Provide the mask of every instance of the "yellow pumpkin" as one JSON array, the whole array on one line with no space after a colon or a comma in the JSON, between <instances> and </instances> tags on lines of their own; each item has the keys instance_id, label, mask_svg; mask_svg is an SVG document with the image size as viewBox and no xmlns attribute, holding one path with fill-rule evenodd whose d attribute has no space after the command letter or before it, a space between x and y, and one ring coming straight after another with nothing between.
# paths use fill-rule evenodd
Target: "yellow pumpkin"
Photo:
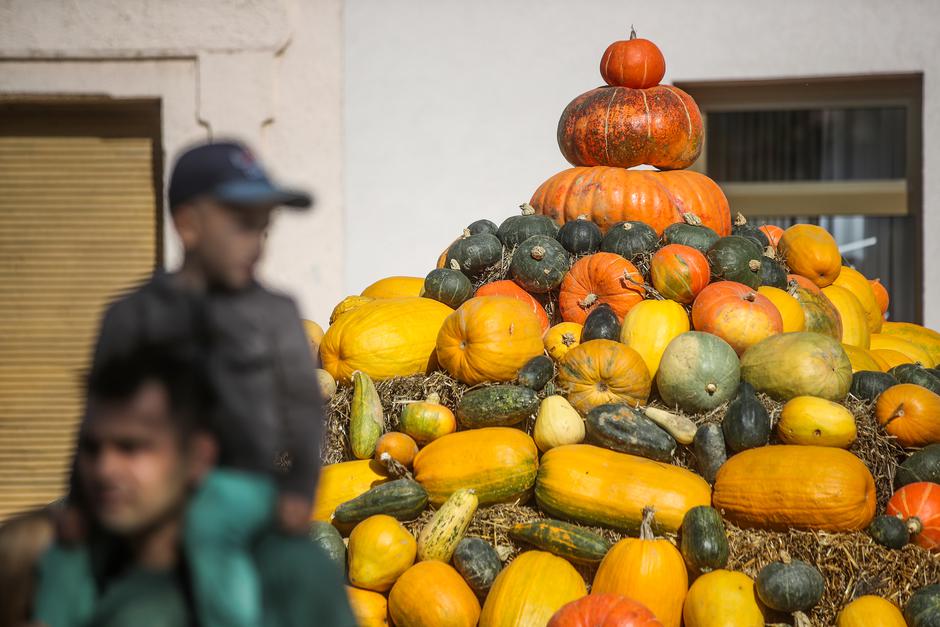
<instances>
[{"instance_id":1,"label":"yellow pumpkin","mask_svg":"<svg viewBox=\"0 0 940 627\"><path fill-rule=\"evenodd\" d=\"M909 363L913 361L909 356L895 350L885 349L876 349L874 348L869 351L873 358L880 363L884 364L883 371L887 372L892 368L898 365Z\"/></svg>"},{"instance_id":2,"label":"yellow pumpkin","mask_svg":"<svg viewBox=\"0 0 940 627\"><path fill-rule=\"evenodd\" d=\"M382 299L408 297L417 297L422 295L424 286L425 279L420 277L393 276L381 279L371 284L362 291L361 295L375 299Z\"/></svg>"},{"instance_id":3,"label":"yellow pumpkin","mask_svg":"<svg viewBox=\"0 0 940 627\"><path fill-rule=\"evenodd\" d=\"M520 368L533 357L543 354L542 326L529 304L515 298L503 296L483 296L469 299L444 321L437 338L437 355L440 365L455 378L464 383L472 385L490 381L508 381L515 378Z\"/></svg>"},{"instance_id":4,"label":"yellow pumpkin","mask_svg":"<svg viewBox=\"0 0 940 627\"><path fill-rule=\"evenodd\" d=\"M327 331L319 348L322 365L337 381L350 382L353 371L360 370L376 380L427 373L436 369L435 346L439 330L453 310L445 305L430 299L410 297L408 298L380 299L364 304L340 317Z\"/></svg>"},{"instance_id":5,"label":"yellow pumpkin","mask_svg":"<svg viewBox=\"0 0 940 627\"><path fill-rule=\"evenodd\" d=\"M908 341L919 346L929 353L935 364L940 364L940 333L931 329L913 323L885 321L882 326L881 334L886 335L894 336Z\"/></svg>"},{"instance_id":6,"label":"yellow pumpkin","mask_svg":"<svg viewBox=\"0 0 940 627\"><path fill-rule=\"evenodd\" d=\"M557 395L551 395L541 401L533 431L533 438L540 451L544 452L558 446L581 443L585 436L585 428L584 421L579 414L564 397Z\"/></svg>"},{"instance_id":7,"label":"yellow pumpkin","mask_svg":"<svg viewBox=\"0 0 940 627\"><path fill-rule=\"evenodd\" d=\"M650 393L651 381L648 368L638 352L620 342L604 339L597 339L581 344L568 352L559 364L557 381L559 389L565 391L568 400L580 413L585 414L593 408L606 403L627 403L634 405L645 403Z\"/></svg>"},{"instance_id":8,"label":"yellow pumpkin","mask_svg":"<svg viewBox=\"0 0 940 627\"><path fill-rule=\"evenodd\" d=\"M354 527L350 535L348 545L348 575L350 583L356 587L381 592L389 590L398 578L414 563L417 549L416 540L400 522L391 516L379 514L367 518Z\"/></svg>"},{"instance_id":9,"label":"yellow pumpkin","mask_svg":"<svg viewBox=\"0 0 940 627\"><path fill-rule=\"evenodd\" d=\"M413 438L419 445L424 445L440 437L456 431L457 426L456 419L452 411L440 403L440 396L436 393L431 393L425 401L406 403L403 408L400 418L400 427L401 431Z\"/></svg>"},{"instance_id":10,"label":"yellow pumpkin","mask_svg":"<svg viewBox=\"0 0 940 627\"><path fill-rule=\"evenodd\" d=\"M621 330L620 341L639 353L647 367L650 377L654 378L667 345L677 336L690 330L689 316L683 306L673 300L644 300L632 307L624 318Z\"/></svg>"},{"instance_id":11,"label":"yellow pumpkin","mask_svg":"<svg viewBox=\"0 0 940 627\"><path fill-rule=\"evenodd\" d=\"M878 371L882 370L882 366L874 359L869 351L855 346L851 346L847 344L842 344L842 347L848 357L851 364L853 373L859 371Z\"/></svg>"},{"instance_id":12,"label":"yellow pumpkin","mask_svg":"<svg viewBox=\"0 0 940 627\"><path fill-rule=\"evenodd\" d=\"M357 588L350 586L346 586L347 596L356 622L361 627L384 627L388 625L388 605L386 599L381 593Z\"/></svg>"},{"instance_id":13,"label":"yellow pumpkin","mask_svg":"<svg viewBox=\"0 0 940 627\"><path fill-rule=\"evenodd\" d=\"M644 513L639 538L626 538L616 543L604 557L594 578L591 593L622 595L641 603L652 611L664 627L680 627L684 602L688 589L688 576L682 555L672 542L663 538L655 538L652 529L652 509L648 508Z\"/></svg>"},{"instance_id":14,"label":"yellow pumpkin","mask_svg":"<svg viewBox=\"0 0 940 627\"><path fill-rule=\"evenodd\" d=\"M563 559L542 551L527 551L517 556L496 578L486 598L480 618L479 627L544 627L554 613L564 605L586 595L586 587L583 579L570 563Z\"/></svg>"},{"instance_id":15,"label":"yellow pumpkin","mask_svg":"<svg viewBox=\"0 0 940 627\"><path fill-rule=\"evenodd\" d=\"M777 255L784 259L791 271L808 279L819 287L824 287L833 283L842 269L841 254L833 237L823 227L807 224L796 224L785 230L777 245Z\"/></svg>"},{"instance_id":16,"label":"yellow pumpkin","mask_svg":"<svg viewBox=\"0 0 940 627\"><path fill-rule=\"evenodd\" d=\"M935 363L928 351L913 343L898 336L882 334L871 334L871 350L890 350L898 352L907 357L907 362L918 362L927 367L934 367Z\"/></svg>"},{"instance_id":17,"label":"yellow pumpkin","mask_svg":"<svg viewBox=\"0 0 940 627\"><path fill-rule=\"evenodd\" d=\"M866 316L861 304L855 296L847 289L834 284L821 289L823 293L835 307L839 313L842 324L841 343L865 349L869 349L870 333Z\"/></svg>"},{"instance_id":18,"label":"yellow pumpkin","mask_svg":"<svg viewBox=\"0 0 940 627\"><path fill-rule=\"evenodd\" d=\"M885 599L871 595L865 595L856 599L844 607L837 617L837 627L907 627L907 623L898 607Z\"/></svg>"},{"instance_id":19,"label":"yellow pumpkin","mask_svg":"<svg viewBox=\"0 0 940 627\"><path fill-rule=\"evenodd\" d=\"M389 612L396 627L475 627L480 616L480 604L472 590L458 572L448 564L438 561L423 561L414 565L402 574L391 589L388 600Z\"/></svg>"},{"instance_id":20,"label":"yellow pumpkin","mask_svg":"<svg viewBox=\"0 0 940 627\"><path fill-rule=\"evenodd\" d=\"M543 338L544 346L550 357L556 361L560 361L568 351L578 345L580 341L583 325L575 322L562 322L553 326L547 330Z\"/></svg>"},{"instance_id":21,"label":"yellow pumpkin","mask_svg":"<svg viewBox=\"0 0 940 627\"><path fill-rule=\"evenodd\" d=\"M366 296L355 295L351 295L346 297L336 305L331 313L329 320L330 325L334 324L337 319L346 313L354 310L362 305L375 300L374 298Z\"/></svg>"},{"instance_id":22,"label":"yellow pumpkin","mask_svg":"<svg viewBox=\"0 0 940 627\"><path fill-rule=\"evenodd\" d=\"M304 319L303 322L303 326L314 355L318 354L320 345L324 336L324 332L321 326L314 321Z\"/></svg>"},{"instance_id":23,"label":"yellow pumpkin","mask_svg":"<svg viewBox=\"0 0 940 627\"><path fill-rule=\"evenodd\" d=\"M802 331L805 329L805 315L801 303L784 290L770 286L762 286L758 288L758 292L768 298L774 305L780 313L783 321L783 333L791 332Z\"/></svg>"},{"instance_id":24,"label":"yellow pumpkin","mask_svg":"<svg viewBox=\"0 0 940 627\"><path fill-rule=\"evenodd\" d=\"M885 357L879 354L879 351L870 350L866 351L868 355L878 366L881 371L887 372L893 366L889 364ZM893 353L899 356L903 361L904 356L894 351L888 351L889 353Z\"/></svg>"},{"instance_id":25,"label":"yellow pumpkin","mask_svg":"<svg viewBox=\"0 0 940 627\"><path fill-rule=\"evenodd\" d=\"M798 396L786 402L781 412L777 428L780 439L783 443L847 448L855 441L857 434L856 422L852 413L842 405L825 399L809 396Z\"/></svg>"},{"instance_id":26,"label":"yellow pumpkin","mask_svg":"<svg viewBox=\"0 0 940 627\"><path fill-rule=\"evenodd\" d=\"M851 292L858 300L865 314L870 333L879 333L882 327L883 319L881 308L876 299L869 280L862 274L853 268L847 266L843 266L833 284L844 288Z\"/></svg>"},{"instance_id":27,"label":"yellow pumpkin","mask_svg":"<svg viewBox=\"0 0 940 627\"><path fill-rule=\"evenodd\" d=\"M317 368L315 372L319 389L324 401L328 402L333 396L335 394L337 385L335 380L329 372L321 368Z\"/></svg>"},{"instance_id":28,"label":"yellow pumpkin","mask_svg":"<svg viewBox=\"0 0 940 627\"><path fill-rule=\"evenodd\" d=\"M366 492L373 487L389 480L385 467L373 460L355 460L326 465L321 470L314 503L310 520L329 522L337 506Z\"/></svg>"},{"instance_id":29,"label":"yellow pumpkin","mask_svg":"<svg viewBox=\"0 0 940 627\"><path fill-rule=\"evenodd\" d=\"M764 627L765 623L763 615L758 604L753 580L742 573L719 569L698 577L692 585L686 598L683 613L685 627Z\"/></svg>"}]
</instances>

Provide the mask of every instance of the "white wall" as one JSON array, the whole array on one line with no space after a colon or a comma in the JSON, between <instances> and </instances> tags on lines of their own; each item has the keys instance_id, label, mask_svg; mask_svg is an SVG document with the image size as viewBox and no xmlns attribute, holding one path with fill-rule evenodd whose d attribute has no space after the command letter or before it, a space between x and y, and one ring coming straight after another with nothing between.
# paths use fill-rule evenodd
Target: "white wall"
<instances>
[{"instance_id":1,"label":"white wall","mask_svg":"<svg viewBox=\"0 0 940 627\"><path fill-rule=\"evenodd\" d=\"M668 0L652 3L602 0L348 0L346 11L346 169L347 210L346 291L357 292L377 277L393 274L423 276L432 268L438 254L471 220L483 217L498 220L513 213L544 179L567 166L554 141L558 115L573 97L602 83L597 66L607 44L628 35L630 24L661 47L667 62L665 81L766 78L796 76L921 71L925 73L924 150L924 234L940 234L940 178L928 175L940 165L940 37L940 3L936 0ZM940 328L940 284L928 279L925 283L925 323ZM925 263L929 265L940 256L940 239L925 238Z\"/></svg>"}]
</instances>

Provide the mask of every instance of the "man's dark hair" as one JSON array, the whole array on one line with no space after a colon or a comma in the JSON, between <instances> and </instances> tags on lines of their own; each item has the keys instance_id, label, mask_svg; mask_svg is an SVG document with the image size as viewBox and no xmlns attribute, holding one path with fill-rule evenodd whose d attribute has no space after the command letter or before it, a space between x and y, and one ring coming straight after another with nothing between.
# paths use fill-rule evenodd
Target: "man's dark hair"
<instances>
[{"instance_id":1,"label":"man's dark hair","mask_svg":"<svg viewBox=\"0 0 940 627\"><path fill-rule=\"evenodd\" d=\"M215 401L215 395L205 368L204 361L193 355L186 355L168 345L144 344L104 362L90 374L87 384L88 398L99 401L114 402L126 401L133 397L145 383L153 381L162 384L167 392L172 418L183 436L205 425L207 415Z\"/></svg>"}]
</instances>

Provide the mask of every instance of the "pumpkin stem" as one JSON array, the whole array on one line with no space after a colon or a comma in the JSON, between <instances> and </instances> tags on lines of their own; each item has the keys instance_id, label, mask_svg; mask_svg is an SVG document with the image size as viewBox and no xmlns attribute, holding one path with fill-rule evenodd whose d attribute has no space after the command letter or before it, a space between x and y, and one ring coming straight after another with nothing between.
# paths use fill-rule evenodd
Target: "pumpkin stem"
<instances>
[{"instance_id":1,"label":"pumpkin stem","mask_svg":"<svg viewBox=\"0 0 940 627\"><path fill-rule=\"evenodd\" d=\"M764 253L763 253L765 257L772 259L772 260L776 258L776 253L773 247L769 245L765 248Z\"/></svg>"},{"instance_id":2,"label":"pumpkin stem","mask_svg":"<svg viewBox=\"0 0 940 627\"><path fill-rule=\"evenodd\" d=\"M629 222L625 222L622 226L623 230L628 231L632 229L633 227L631 223Z\"/></svg>"},{"instance_id":3,"label":"pumpkin stem","mask_svg":"<svg viewBox=\"0 0 940 627\"><path fill-rule=\"evenodd\" d=\"M472 234L468 227L463 230L462 236L462 240L463 239L469 238Z\"/></svg>"},{"instance_id":4,"label":"pumpkin stem","mask_svg":"<svg viewBox=\"0 0 940 627\"><path fill-rule=\"evenodd\" d=\"M702 221L695 213L687 212L682 214L683 219L687 224L695 226L702 226Z\"/></svg>"},{"instance_id":5,"label":"pumpkin stem","mask_svg":"<svg viewBox=\"0 0 940 627\"><path fill-rule=\"evenodd\" d=\"M456 259L451 259L449 264L451 269L454 270L460 271L461 267L459 263Z\"/></svg>"},{"instance_id":6,"label":"pumpkin stem","mask_svg":"<svg viewBox=\"0 0 940 627\"><path fill-rule=\"evenodd\" d=\"M904 416L905 414L904 408L904 404L902 401L888 419L883 423L882 427L886 429L888 425L895 420Z\"/></svg>"},{"instance_id":7,"label":"pumpkin stem","mask_svg":"<svg viewBox=\"0 0 940 627\"><path fill-rule=\"evenodd\" d=\"M641 540L653 540L655 537L653 532L654 508L651 506L645 506L642 511L642 518L639 536Z\"/></svg>"},{"instance_id":8,"label":"pumpkin stem","mask_svg":"<svg viewBox=\"0 0 940 627\"><path fill-rule=\"evenodd\" d=\"M751 259L748 264L748 266L751 271L758 272L760 269L761 264L759 260Z\"/></svg>"},{"instance_id":9,"label":"pumpkin stem","mask_svg":"<svg viewBox=\"0 0 940 627\"><path fill-rule=\"evenodd\" d=\"M705 390L709 395L713 395L718 389L717 385L714 383L709 383L705 386Z\"/></svg>"},{"instance_id":10,"label":"pumpkin stem","mask_svg":"<svg viewBox=\"0 0 940 627\"><path fill-rule=\"evenodd\" d=\"M425 402L433 404L440 404L441 399L437 392L432 392L427 395Z\"/></svg>"},{"instance_id":11,"label":"pumpkin stem","mask_svg":"<svg viewBox=\"0 0 940 627\"><path fill-rule=\"evenodd\" d=\"M597 295L593 293L590 293L585 296L586 297L577 303L583 308L587 308L593 305L598 299Z\"/></svg>"},{"instance_id":12,"label":"pumpkin stem","mask_svg":"<svg viewBox=\"0 0 940 627\"><path fill-rule=\"evenodd\" d=\"M561 342L567 347L572 346L576 341L574 334L570 332L567 332L561 335Z\"/></svg>"},{"instance_id":13,"label":"pumpkin stem","mask_svg":"<svg viewBox=\"0 0 940 627\"><path fill-rule=\"evenodd\" d=\"M532 215L536 213L535 209L530 203L526 202L522 204L521 203L520 208L522 212L522 215Z\"/></svg>"},{"instance_id":14,"label":"pumpkin stem","mask_svg":"<svg viewBox=\"0 0 940 627\"><path fill-rule=\"evenodd\" d=\"M748 301L749 302L755 302L756 300L756 296L757 296L755 292L752 291L748 293L748 294L744 296L744 300Z\"/></svg>"},{"instance_id":15,"label":"pumpkin stem","mask_svg":"<svg viewBox=\"0 0 940 627\"><path fill-rule=\"evenodd\" d=\"M630 36L630 40L633 40L637 38L637 34L633 25L631 23Z\"/></svg>"},{"instance_id":16,"label":"pumpkin stem","mask_svg":"<svg viewBox=\"0 0 940 627\"><path fill-rule=\"evenodd\" d=\"M407 468L395 459L387 452L383 452L380 456L380 462L384 464L389 474L396 478L403 478L413 480L413 476Z\"/></svg>"},{"instance_id":17,"label":"pumpkin stem","mask_svg":"<svg viewBox=\"0 0 940 627\"><path fill-rule=\"evenodd\" d=\"M736 226L742 226L747 224L747 220L742 213L738 212L735 216L733 223Z\"/></svg>"},{"instance_id":18,"label":"pumpkin stem","mask_svg":"<svg viewBox=\"0 0 940 627\"><path fill-rule=\"evenodd\" d=\"M792 562L792 558L788 551L782 548L779 553L780 561L784 564L789 564Z\"/></svg>"},{"instance_id":19,"label":"pumpkin stem","mask_svg":"<svg viewBox=\"0 0 940 627\"><path fill-rule=\"evenodd\" d=\"M805 613L801 611L797 611L792 614L794 627L813 627L813 623Z\"/></svg>"},{"instance_id":20,"label":"pumpkin stem","mask_svg":"<svg viewBox=\"0 0 940 627\"><path fill-rule=\"evenodd\" d=\"M588 220L588 216L585 214L579 214L576 219L579 220Z\"/></svg>"},{"instance_id":21,"label":"pumpkin stem","mask_svg":"<svg viewBox=\"0 0 940 627\"><path fill-rule=\"evenodd\" d=\"M915 536L919 534L923 531L923 523L917 516L909 518L906 522L907 528L911 536Z\"/></svg>"},{"instance_id":22,"label":"pumpkin stem","mask_svg":"<svg viewBox=\"0 0 940 627\"><path fill-rule=\"evenodd\" d=\"M538 261L543 259L546 251L544 247L540 246L535 246L530 250L530 255L534 260Z\"/></svg>"}]
</instances>

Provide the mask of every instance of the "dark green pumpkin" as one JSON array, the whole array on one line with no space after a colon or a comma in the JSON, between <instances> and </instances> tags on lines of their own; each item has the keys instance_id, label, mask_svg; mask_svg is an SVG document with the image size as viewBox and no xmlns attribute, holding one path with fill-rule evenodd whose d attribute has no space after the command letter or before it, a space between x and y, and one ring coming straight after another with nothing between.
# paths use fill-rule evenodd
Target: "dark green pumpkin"
<instances>
[{"instance_id":1,"label":"dark green pumpkin","mask_svg":"<svg viewBox=\"0 0 940 627\"><path fill-rule=\"evenodd\" d=\"M814 566L799 560L794 560L789 563L773 562L765 566L758 574L755 584L758 597L767 607L779 611L789 613L800 611L805 612L815 606L820 600L824 592L825 582L821 574Z\"/></svg>"},{"instance_id":2,"label":"dark green pumpkin","mask_svg":"<svg viewBox=\"0 0 940 627\"><path fill-rule=\"evenodd\" d=\"M480 233L478 234L467 234L452 244L448 250L445 267L458 270L472 278L477 276L489 267L501 261L503 249L498 237L488 233Z\"/></svg>"},{"instance_id":3,"label":"dark green pumpkin","mask_svg":"<svg viewBox=\"0 0 940 627\"><path fill-rule=\"evenodd\" d=\"M526 387L506 384L501 384L468 391L462 397L457 408L457 419L464 428L474 428L515 425L536 413L539 405L539 399L535 391Z\"/></svg>"},{"instance_id":4,"label":"dark green pumpkin","mask_svg":"<svg viewBox=\"0 0 940 627\"><path fill-rule=\"evenodd\" d=\"M606 339L619 342L621 330L621 325L616 315L611 307L607 303L602 303L594 308L588 315L583 325L580 342L584 343L591 340L600 339Z\"/></svg>"},{"instance_id":5,"label":"dark green pumpkin","mask_svg":"<svg viewBox=\"0 0 940 627\"><path fill-rule=\"evenodd\" d=\"M929 371L931 370L919 364L911 363L903 363L892 368L887 372L895 377L899 383L917 384L937 394L940 394L940 380Z\"/></svg>"},{"instance_id":6,"label":"dark green pumpkin","mask_svg":"<svg viewBox=\"0 0 940 627\"><path fill-rule=\"evenodd\" d=\"M550 217L535 214L535 210L526 202L521 206L522 214L509 217L500 224L497 231L497 235L502 244L510 249L520 244L534 235L543 235L554 238L558 230L558 226Z\"/></svg>"},{"instance_id":7,"label":"dark green pumpkin","mask_svg":"<svg viewBox=\"0 0 940 627\"><path fill-rule=\"evenodd\" d=\"M895 516L885 515L881 515L874 518L867 530L870 536L878 543L889 548L896 549L900 549L907 545L910 541L910 533L906 523L901 519Z\"/></svg>"},{"instance_id":8,"label":"dark green pumpkin","mask_svg":"<svg viewBox=\"0 0 940 627\"><path fill-rule=\"evenodd\" d=\"M720 238L708 251L706 255L710 265L712 276L720 280L727 280L739 282L755 289L761 285L761 260L763 256L761 248L754 240L740 236L733 235Z\"/></svg>"},{"instance_id":9,"label":"dark green pumpkin","mask_svg":"<svg viewBox=\"0 0 940 627\"><path fill-rule=\"evenodd\" d=\"M766 445L768 443L771 431L771 420L766 410L757 397L754 388L747 381L743 381L739 384L737 396L729 405L722 422L722 429L726 445L732 451L737 452Z\"/></svg>"},{"instance_id":10,"label":"dark green pumpkin","mask_svg":"<svg viewBox=\"0 0 940 627\"><path fill-rule=\"evenodd\" d=\"M679 244L689 246L694 248L705 254L719 240L719 235L712 229L702 224L698 218L694 218L699 224L683 223L676 223L666 227L663 233L663 238L666 244Z\"/></svg>"},{"instance_id":11,"label":"dark green pumpkin","mask_svg":"<svg viewBox=\"0 0 940 627\"><path fill-rule=\"evenodd\" d=\"M769 239L764 232L759 229L759 227L750 224L742 214L738 213L735 218L732 228L732 235L740 236L749 238L759 245L762 250L771 245Z\"/></svg>"},{"instance_id":12,"label":"dark green pumpkin","mask_svg":"<svg viewBox=\"0 0 940 627\"><path fill-rule=\"evenodd\" d=\"M554 374L554 363L551 359L544 355L539 355L529 360L518 372L518 384L536 391L542 390Z\"/></svg>"},{"instance_id":13,"label":"dark green pumpkin","mask_svg":"<svg viewBox=\"0 0 940 627\"><path fill-rule=\"evenodd\" d=\"M913 453L897 467L894 484L896 490L908 484L916 482L930 482L940 484L940 443L935 443L927 446Z\"/></svg>"},{"instance_id":14,"label":"dark green pumpkin","mask_svg":"<svg viewBox=\"0 0 940 627\"><path fill-rule=\"evenodd\" d=\"M693 439L693 448L699 472L709 483L713 483L720 467L727 461L726 447L721 426L715 423L708 423L699 427Z\"/></svg>"},{"instance_id":15,"label":"dark green pumpkin","mask_svg":"<svg viewBox=\"0 0 940 627\"><path fill-rule=\"evenodd\" d=\"M725 567L728 563L730 551L724 524L718 511L710 506L696 506L689 510L684 516L680 532L680 549L688 569L694 574L701 574Z\"/></svg>"},{"instance_id":16,"label":"dark green pumpkin","mask_svg":"<svg viewBox=\"0 0 940 627\"><path fill-rule=\"evenodd\" d=\"M903 616L909 627L940 627L940 584L932 584L919 589L911 597L903 612Z\"/></svg>"},{"instance_id":17,"label":"dark green pumpkin","mask_svg":"<svg viewBox=\"0 0 940 627\"><path fill-rule=\"evenodd\" d=\"M498 226L493 222L487 219L480 219L468 225L467 230L472 234L488 233L494 235L496 235L498 231Z\"/></svg>"},{"instance_id":18,"label":"dark green pumpkin","mask_svg":"<svg viewBox=\"0 0 940 627\"><path fill-rule=\"evenodd\" d=\"M860 370L853 373L852 383L850 389L850 394L861 400L873 402L888 388L899 383L891 374L879 371L866 371Z\"/></svg>"},{"instance_id":19,"label":"dark green pumpkin","mask_svg":"<svg viewBox=\"0 0 940 627\"><path fill-rule=\"evenodd\" d=\"M675 439L642 413L626 404L616 403L601 405L590 410L585 419L587 441L615 451L636 455L663 462L671 461L676 445Z\"/></svg>"},{"instance_id":20,"label":"dark green pumpkin","mask_svg":"<svg viewBox=\"0 0 940 627\"><path fill-rule=\"evenodd\" d=\"M650 253L658 248L659 238L655 230L644 222L636 221L624 221L616 223L609 228L601 244L601 251L618 254L628 259L632 259L640 255Z\"/></svg>"},{"instance_id":21,"label":"dark green pumpkin","mask_svg":"<svg viewBox=\"0 0 940 627\"><path fill-rule=\"evenodd\" d=\"M601 230L592 220L581 217L576 220L566 222L558 231L556 238L563 247L570 253L576 255L591 254L599 251L603 236Z\"/></svg>"},{"instance_id":22,"label":"dark green pumpkin","mask_svg":"<svg viewBox=\"0 0 940 627\"><path fill-rule=\"evenodd\" d=\"M398 479L393 481L377 485L361 495L339 505L334 512L334 519L341 524L357 523L373 515L384 514L403 521L413 520L426 508L428 501L428 493L419 483L409 479Z\"/></svg>"},{"instance_id":23,"label":"dark green pumpkin","mask_svg":"<svg viewBox=\"0 0 940 627\"><path fill-rule=\"evenodd\" d=\"M346 546L340 533L331 523L324 521L312 521L309 527L309 531L308 535L312 543L320 547L326 553L330 560L336 564L340 571L345 573L346 567Z\"/></svg>"},{"instance_id":24,"label":"dark green pumpkin","mask_svg":"<svg viewBox=\"0 0 940 627\"><path fill-rule=\"evenodd\" d=\"M470 280L461 271L448 268L434 269L426 276L424 286L424 296L438 301L455 309L473 295L473 286Z\"/></svg>"},{"instance_id":25,"label":"dark green pumpkin","mask_svg":"<svg viewBox=\"0 0 940 627\"><path fill-rule=\"evenodd\" d=\"M611 547L611 543L599 535L579 526L551 519L543 519L524 523L517 523L509 530L509 536L516 541L524 542L540 549L576 562L587 563L600 562Z\"/></svg>"},{"instance_id":26,"label":"dark green pumpkin","mask_svg":"<svg viewBox=\"0 0 940 627\"><path fill-rule=\"evenodd\" d=\"M781 263L770 257L764 255L761 260L760 279L762 285L774 287L784 290L786 290L788 286L787 272Z\"/></svg>"},{"instance_id":27,"label":"dark green pumpkin","mask_svg":"<svg viewBox=\"0 0 940 627\"><path fill-rule=\"evenodd\" d=\"M542 235L534 235L521 243L514 251L509 270L513 280L525 290L534 293L545 293L559 286L569 269L569 255L553 236Z\"/></svg>"},{"instance_id":28,"label":"dark green pumpkin","mask_svg":"<svg viewBox=\"0 0 940 627\"><path fill-rule=\"evenodd\" d=\"M496 550L486 541L475 537L465 537L459 541L454 552L452 560L455 568L478 596L482 598L486 595L502 568L502 563Z\"/></svg>"}]
</instances>

